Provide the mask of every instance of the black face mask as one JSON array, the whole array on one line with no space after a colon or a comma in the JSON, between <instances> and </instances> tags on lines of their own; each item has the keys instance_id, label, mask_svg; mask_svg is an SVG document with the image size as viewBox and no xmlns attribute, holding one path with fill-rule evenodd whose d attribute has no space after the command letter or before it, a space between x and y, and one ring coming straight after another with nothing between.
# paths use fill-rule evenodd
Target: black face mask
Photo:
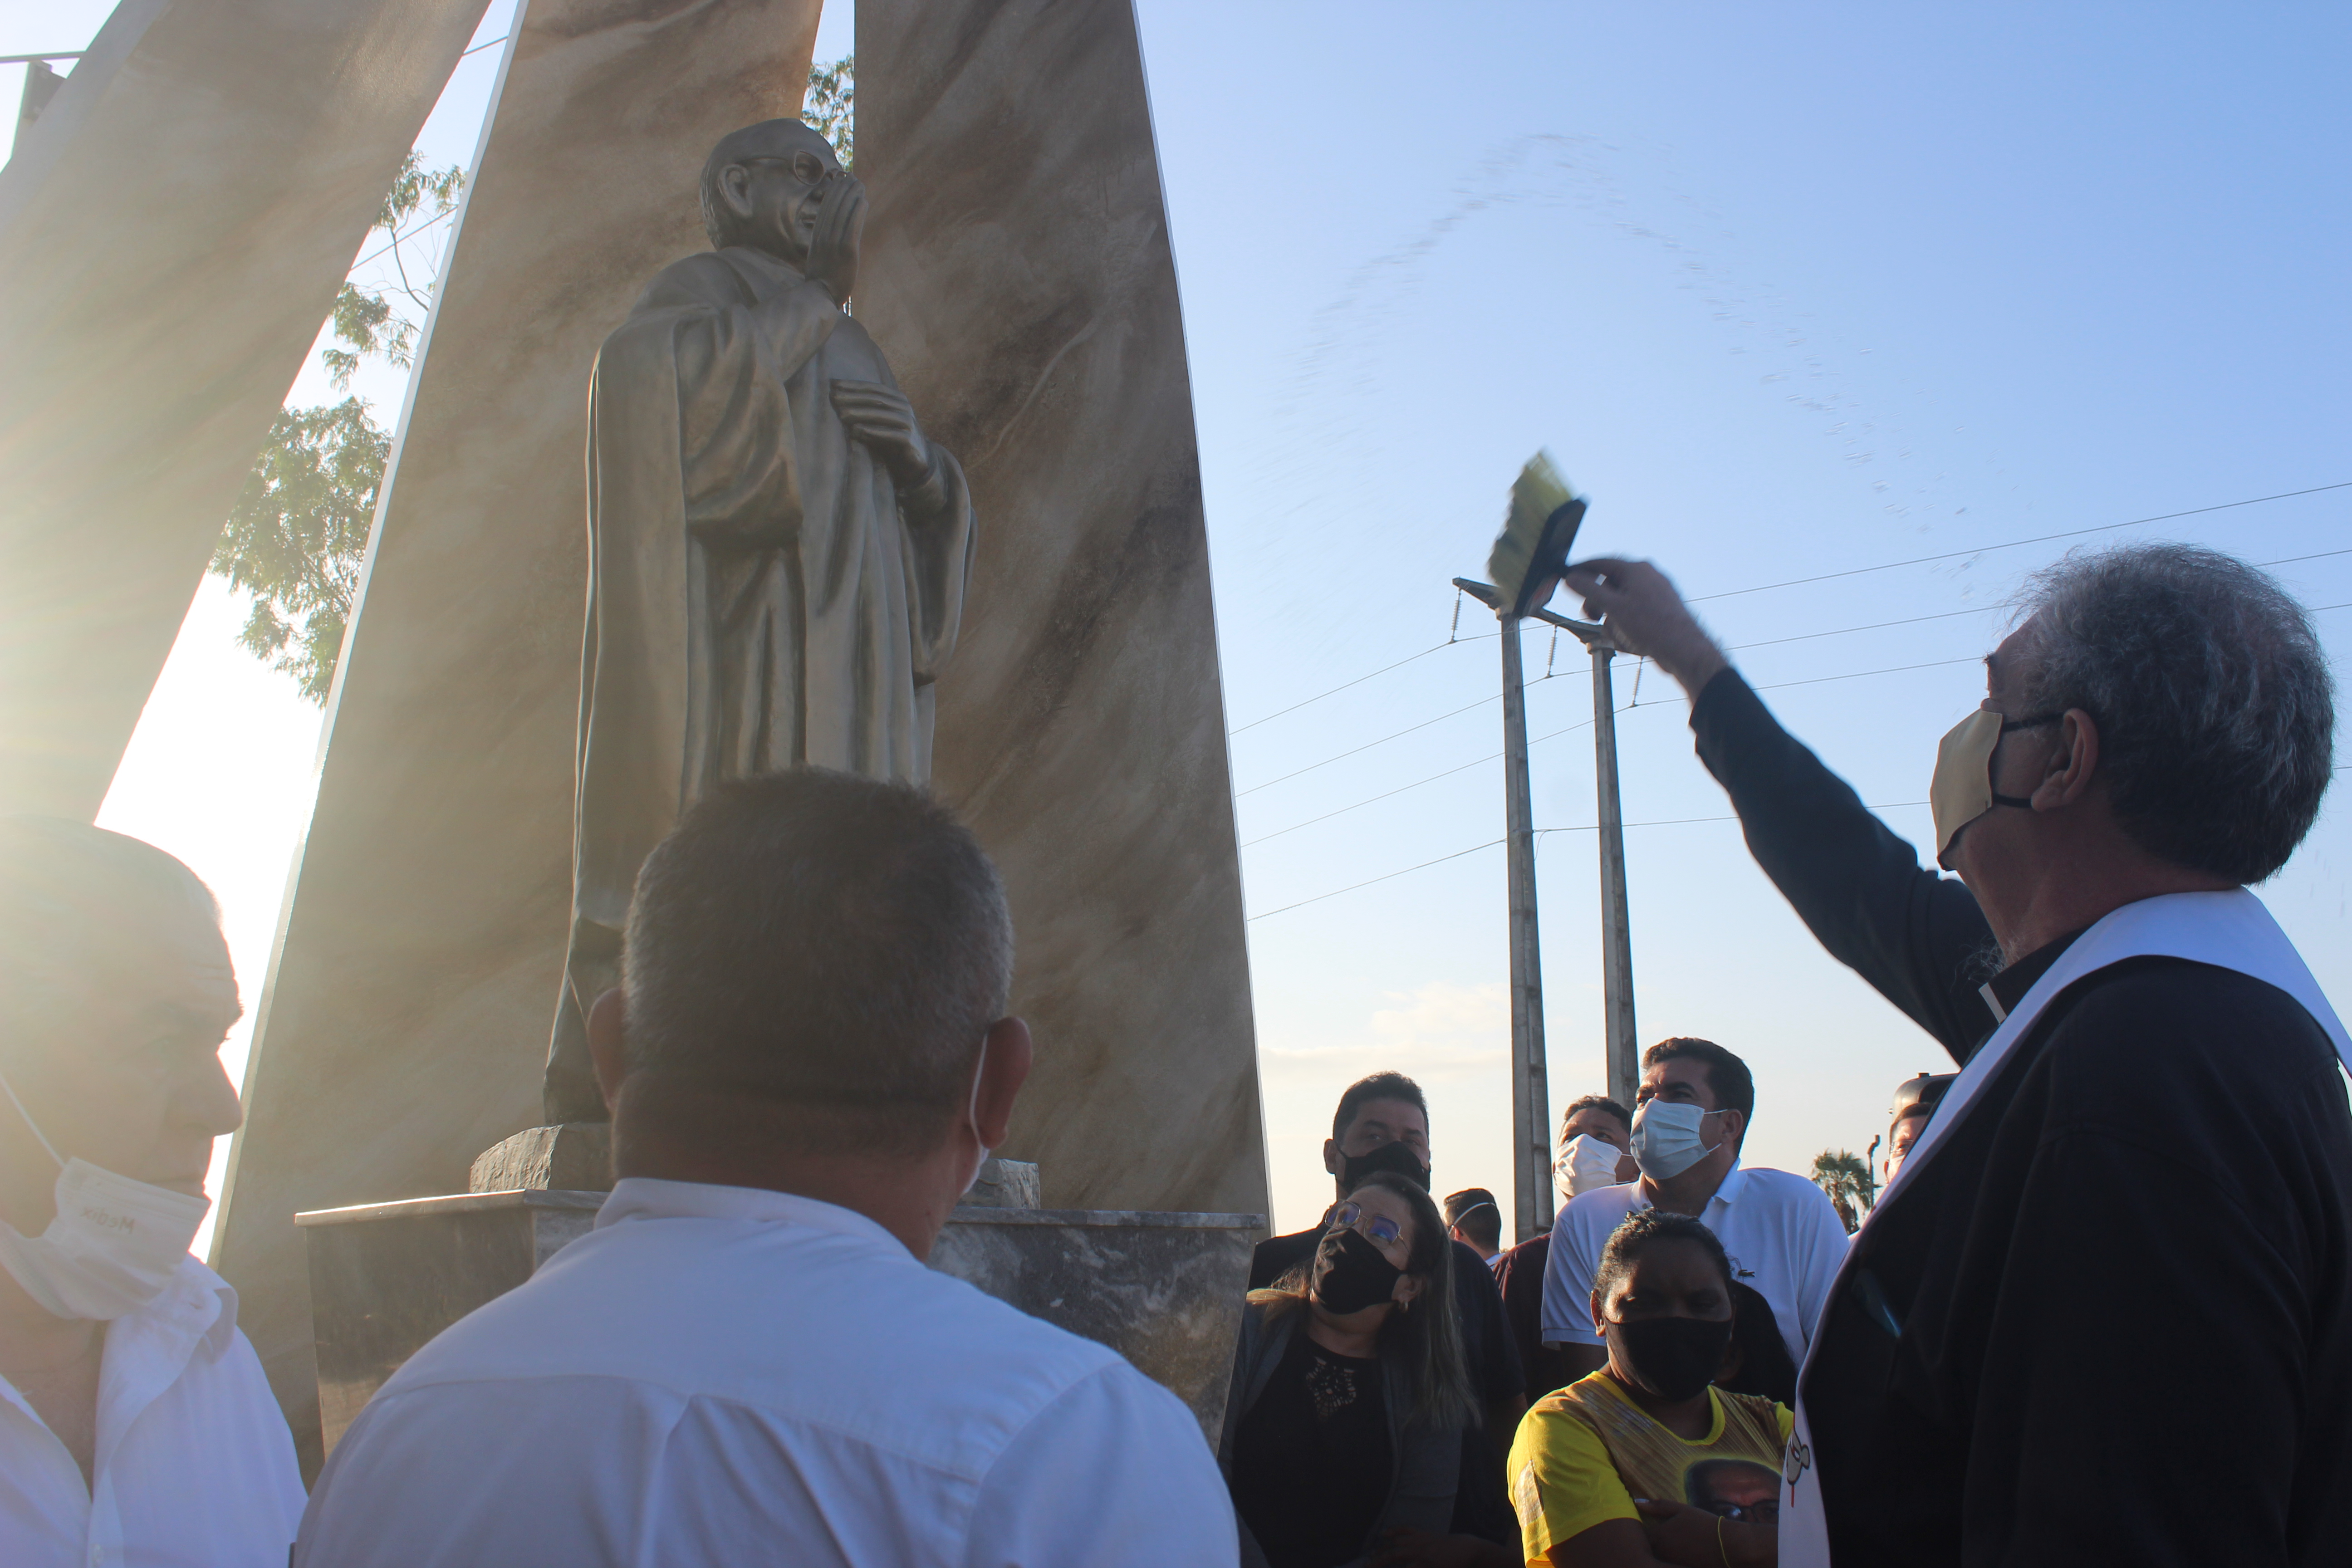
<instances>
[{"instance_id":1,"label":"black face mask","mask_svg":"<svg viewBox=\"0 0 2352 1568\"><path fill-rule=\"evenodd\" d=\"M1391 1300L1397 1281L1404 1272L1388 1260L1370 1240L1351 1227L1325 1234L1318 1245L1309 1282L1313 1298L1332 1313L1346 1315Z\"/></svg>"},{"instance_id":2,"label":"black face mask","mask_svg":"<svg viewBox=\"0 0 2352 1568\"><path fill-rule=\"evenodd\" d=\"M1734 1321L1670 1317L1609 1324L1618 1336L1635 1378L1652 1394L1672 1402L1690 1399L1700 1394L1720 1372L1730 1342Z\"/></svg>"},{"instance_id":3,"label":"black face mask","mask_svg":"<svg viewBox=\"0 0 2352 1568\"><path fill-rule=\"evenodd\" d=\"M1385 1171L1403 1176L1425 1191L1429 1189L1430 1168L1410 1146L1401 1142L1391 1142L1360 1156L1344 1156L1339 1184L1351 1193L1372 1173Z\"/></svg>"}]
</instances>

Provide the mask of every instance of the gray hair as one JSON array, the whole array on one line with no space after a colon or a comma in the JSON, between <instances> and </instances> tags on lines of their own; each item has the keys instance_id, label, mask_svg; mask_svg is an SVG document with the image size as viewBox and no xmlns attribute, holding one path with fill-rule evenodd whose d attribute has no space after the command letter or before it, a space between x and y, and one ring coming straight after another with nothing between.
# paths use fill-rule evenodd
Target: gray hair
<instances>
[{"instance_id":1,"label":"gray hair","mask_svg":"<svg viewBox=\"0 0 2352 1568\"><path fill-rule=\"evenodd\" d=\"M946 808L919 789L811 767L728 784L689 810L641 868L628 922L623 964L629 1072L744 1097L793 1114L795 1132L815 1145L920 1150L967 1098L982 1037L1008 1006L1013 934L1002 881L976 841Z\"/></svg>"},{"instance_id":2,"label":"gray hair","mask_svg":"<svg viewBox=\"0 0 2352 1568\"><path fill-rule=\"evenodd\" d=\"M128 921L154 914L177 912L217 929L218 905L207 886L178 858L141 840L70 819L28 815L0 816L0 1005L19 1016L54 994L71 973L92 967L96 953Z\"/></svg>"},{"instance_id":3,"label":"gray hair","mask_svg":"<svg viewBox=\"0 0 2352 1568\"><path fill-rule=\"evenodd\" d=\"M2068 557L2032 577L2021 602L2032 626L2018 717L2084 709L2099 726L2101 773L2117 821L2135 844L2168 863L2242 883L2260 882L2281 868L2314 822L2331 777L2333 690L2326 662L2306 613L2273 578L2252 565L2211 550L2179 543L2148 543Z\"/></svg>"}]
</instances>

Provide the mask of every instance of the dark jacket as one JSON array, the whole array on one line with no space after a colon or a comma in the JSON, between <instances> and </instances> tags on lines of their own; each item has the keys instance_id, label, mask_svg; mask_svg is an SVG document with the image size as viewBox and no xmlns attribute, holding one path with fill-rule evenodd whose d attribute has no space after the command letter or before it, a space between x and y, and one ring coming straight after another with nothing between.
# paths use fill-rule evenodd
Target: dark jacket
<instances>
[{"instance_id":1,"label":"dark jacket","mask_svg":"<svg viewBox=\"0 0 2352 1568\"><path fill-rule=\"evenodd\" d=\"M1447 1533L1461 1462L1464 1428L1458 1425L1435 1426L1412 1418L1414 1397L1411 1376L1402 1357L1381 1357L1383 1403L1389 1424L1393 1468L1388 1500L1364 1546L1367 1557L1389 1530L1405 1524L1436 1534ZM1265 1390L1292 1342L1307 1320L1305 1307L1272 1314L1265 1304L1253 1301L1244 1307L1218 1452L1219 1464L1230 1486L1235 1437L1243 1419ZM1265 1560L1245 1522L1239 1521L1242 1568L1265 1568Z\"/></svg>"},{"instance_id":2,"label":"dark jacket","mask_svg":"<svg viewBox=\"0 0 2352 1568\"><path fill-rule=\"evenodd\" d=\"M2344 1564L2352 1555L2352 1114L2331 1040L2292 996L2248 975L2181 960L2142 957L2084 975L2051 1002L1927 1163L1873 1218L1823 1318L1801 1385L1837 1568L1885 1564ZM1735 671L1723 671L1692 707L1699 755L1730 794L1755 857L1822 943L1965 1064L1998 1024L1981 984L2009 1010L2072 940L2064 938L1999 972L1987 923L1965 885L1932 871L1775 721Z\"/></svg>"}]
</instances>

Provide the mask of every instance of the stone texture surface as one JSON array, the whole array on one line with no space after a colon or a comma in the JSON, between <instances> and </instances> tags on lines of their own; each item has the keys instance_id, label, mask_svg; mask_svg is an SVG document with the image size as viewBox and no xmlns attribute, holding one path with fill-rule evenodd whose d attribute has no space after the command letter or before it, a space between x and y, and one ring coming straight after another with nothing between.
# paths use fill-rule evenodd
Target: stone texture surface
<instances>
[{"instance_id":1,"label":"stone texture surface","mask_svg":"<svg viewBox=\"0 0 2352 1568\"><path fill-rule=\"evenodd\" d=\"M410 1355L457 1319L523 1281L565 1243L587 1233L605 1194L599 1192L533 1191L442 1197L309 1214L299 1216L315 1325L320 1445L304 1457L306 1482L373 1393Z\"/></svg>"},{"instance_id":2,"label":"stone texture surface","mask_svg":"<svg viewBox=\"0 0 2352 1568\"><path fill-rule=\"evenodd\" d=\"M124 0L24 137L0 179L0 807L88 818L95 815L248 469L406 153L484 10L484 0Z\"/></svg>"},{"instance_id":3,"label":"stone texture surface","mask_svg":"<svg viewBox=\"0 0 2352 1568\"><path fill-rule=\"evenodd\" d=\"M306 1277L296 1211L461 1191L477 1153L540 1121L540 1081L565 938L579 660L584 617L586 386L596 347L661 265L705 246L696 191L702 158L729 129L798 110L817 20L816 0L530 0L512 40L401 429L329 723L317 804L296 870L246 1079L247 1121L233 1155L215 1253L299 1438L315 1451L318 1433Z\"/></svg>"},{"instance_id":4,"label":"stone texture surface","mask_svg":"<svg viewBox=\"0 0 2352 1568\"><path fill-rule=\"evenodd\" d=\"M507 1138L476 1158L470 1167L467 1191L473 1194L527 1189L609 1191L614 1180L610 1123L573 1123L533 1127Z\"/></svg>"},{"instance_id":5,"label":"stone texture surface","mask_svg":"<svg viewBox=\"0 0 2352 1568\"><path fill-rule=\"evenodd\" d=\"M983 1162L978 1176L961 1201L961 1206L1037 1210L1042 1205L1042 1183L1040 1168L1034 1163L992 1157Z\"/></svg>"},{"instance_id":6,"label":"stone texture surface","mask_svg":"<svg viewBox=\"0 0 2352 1568\"><path fill-rule=\"evenodd\" d=\"M930 1266L1073 1332L1109 1345L1187 1402L1213 1443L1220 1428L1252 1247L1265 1227L1262 1215L1062 1211L963 1206L955 1211L932 1250ZM604 1193L545 1191L483 1194L356 1206L299 1215L313 1305L323 1443L306 1461L310 1476L376 1388L426 1341L470 1310L526 1280L559 1247L589 1230Z\"/></svg>"},{"instance_id":7,"label":"stone texture surface","mask_svg":"<svg viewBox=\"0 0 2352 1568\"><path fill-rule=\"evenodd\" d=\"M929 1265L1067 1331L1107 1344L1186 1401L1213 1445L1220 1434L1253 1248L1266 1228L1263 1215L960 1208L933 1247Z\"/></svg>"},{"instance_id":8,"label":"stone texture surface","mask_svg":"<svg viewBox=\"0 0 2352 1568\"><path fill-rule=\"evenodd\" d=\"M1189 376L1143 73L1130 0L859 0L857 168L873 195L856 307L934 437L962 458L982 530L957 658L940 687L933 778L1004 870L1021 943L1013 1005L1035 1028L1038 1060L1004 1152L1043 1167L1045 1202L1066 1207L1264 1210L1266 1192L1243 914Z\"/></svg>"}]
</instances>

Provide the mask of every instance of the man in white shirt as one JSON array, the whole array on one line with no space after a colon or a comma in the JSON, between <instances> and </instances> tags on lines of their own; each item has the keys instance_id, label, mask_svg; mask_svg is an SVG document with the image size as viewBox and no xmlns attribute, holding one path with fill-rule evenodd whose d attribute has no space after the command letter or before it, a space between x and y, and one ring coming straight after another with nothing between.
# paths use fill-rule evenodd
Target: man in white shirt
<instances>
[{"instance_id":1,"label":"man in white shirt","mask_svg":"<svg viewBox=\"0 0 2352 1568\"><path fill-rule=\"evenodd\" d=\"M236 1293L186 1250L208 1207L204 1186L214 1140L239 1124L239 1104L216 1054L241 1007L212 895L183 864L147 844L75 822L0 816L0 1559L13 1568L106 1568L201 1563L210 1568L281 1568L305 1501L290 1435L251 1347L236 1325Z\"/></svg>"},{"instance_id":2,"label":"man in white shirt","mask_svg":"<svg viewBox=\"0 0 2352 1568\"><path fill-rule=\"evenodd\" d=\"M1234 1563L1239 1549L1230 1501L1198 1422L1181 1403L1108 1349L1028 1317L922 1264L944 1221L1004 1131L1032 1058L1027 1027L1006 1015L1013 936L998 876L966 830L917 789L803 769L724 786L691 810L640 871L626 929L623 987L596 1001L587 1025L595 1069L613 1118L617 1183L593 1231L418 1352L377 1394L330 1458L302 1525L297 1568L721 1563L972 1568Z\"/></svg>"},{"instance_id":3,"label":"man in white shirt","mask_svg":"<svg viewBox=\"0 0 2352 1568\"><path fill-rule=\"evenodd\" d=\"M1783 1171L1740 1167L1738 1154L1755 1106L1752 1077L1739 1058L1711 1041L1677 1037L1648 1048L1632 1129L1632 1152L1642 1173L1639 1182L1585 1192L1559 1210L1543 1293L1540 1333L1545 1345L1559 1347L1566 1368L1580 1377L1601 1367L1607 1352L1592 1326L1589 1300L1602 1244L1628 1214L1648 1206L1696 1216L1721 1240L1741 1282L1757 1289L1770 1305L1792 1359L1801 1365L1846 1251L1847 1234L1826 1196L1810 1180Z\"/></svg>"}]
</instances>

